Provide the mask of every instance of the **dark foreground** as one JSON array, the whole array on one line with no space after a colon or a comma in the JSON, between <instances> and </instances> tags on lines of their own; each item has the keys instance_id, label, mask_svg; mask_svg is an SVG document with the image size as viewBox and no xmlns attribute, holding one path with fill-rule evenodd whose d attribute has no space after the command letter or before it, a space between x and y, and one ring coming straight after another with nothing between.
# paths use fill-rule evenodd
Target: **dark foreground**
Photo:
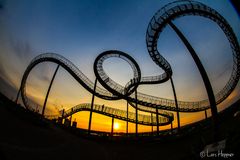
<instances>
[{"instance_id":1,"label":"dark foreground","mask_svg":"<svg viewBox=\"0 0 240 160\"><path fill-rule=\"evenodd\" d=\"M75 131L56 126L52 123L46 120L41 120L39 117L17 105L1 94L0 95L0 160L62 160L79 159L83 160L87 159L92 160L136 160L178 160L205 159L200 157L200 153L207 144L211 143L212 133L210 119L183 128L179 134L168 135L164 136L147 138L148 137L130 138L111 138L107 137L103 138L95 137L88 137L77 134ZM225 158L219 154L218 159L240 159L240 113L237 117L233 115L239 110L240 104L240 100L220 114L220 139L226 139L226 146L222 153L234 154L234 156ZM217 159L209 154L204 156L210 159Z\"/></svg>"}]
</instances>

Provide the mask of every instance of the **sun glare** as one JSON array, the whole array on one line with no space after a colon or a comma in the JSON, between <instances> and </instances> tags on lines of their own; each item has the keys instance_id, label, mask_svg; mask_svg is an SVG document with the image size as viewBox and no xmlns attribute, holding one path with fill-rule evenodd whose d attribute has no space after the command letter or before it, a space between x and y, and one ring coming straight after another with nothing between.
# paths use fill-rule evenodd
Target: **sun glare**
<instances>
[{"instance_id":1,"label":"sun glare","mask_svg":"<svg viewBox=\"0 0 240 160\"><path fill-rule=\"evenodd\" d=\"M117 130L120 128L120 127L119 123L114 123L114 129Z\"/></svg>"}]
</instances>

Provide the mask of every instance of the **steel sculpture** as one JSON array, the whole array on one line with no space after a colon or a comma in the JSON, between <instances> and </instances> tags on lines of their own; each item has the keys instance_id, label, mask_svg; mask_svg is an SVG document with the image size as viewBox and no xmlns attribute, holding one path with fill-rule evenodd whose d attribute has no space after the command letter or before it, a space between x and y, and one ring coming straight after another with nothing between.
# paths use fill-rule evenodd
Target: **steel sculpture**
<instances>
[{"instance_id":1,"label":"steel sculpture","mask_svg":"<svg viewBox=\"0 0 240 160\"><path fill-rule=\"evenodd\" d=\"M90 113L95 112L130 122L136 123L136 132L137 130L137 124L152 125L158 126L171 124L172 129L172 122L174 118L172 113L166 111L182 112L194 112L205 111L211 107L213 117L215 118L215 122L217 122L217 110L216 105L224 101L232 92L238 83L240 76L240 51L237 39L231 27L225 19L215 10L199 2L187 0L171 2L170 3L161 8L152 18L148 26L146 34L146 41L148 52L152 59L158 66L164 70L163 74L155 76L142 77L140 69L136 61L129 55L123 52L115 50L112 50L101 53L95 60L94 65L94 72L96 76L95 84L89 79L71 62L59 54L51 53L47 53L41 54L33 59L25 71L22 79L20 88L23 102L26 108L30 108L26 94L26 82L29 74L34 67L40 63L45 62L52 62L57 64L69 72L71 76L93 95L92 104L75 106L71 112L65 112L64 115L66 117L79 111L86 110L90 111ZM175 19L186 15L195 15L205 17L217 23L223 31L227 38L231 47L233 58L233 66L231 75L227 83L215 96L211 90L211 85L209 81L205 70L190 44L178 28L172 23ZM179 101L174 90L174 85L172 79L172 75L173 73L170 65L157 48L159 35L160 36L163 29L168 25L176 32L188 49L198 67L204 81L208 95L208 99L194 102ZM103 70L103 63L106 59L113 57L117 57L126 61L132 68L134 76L125 86L123 86L112 80ZM129 105L133 107L138 111L148 112L149 114L157 116L142 116L138 114L133 117L133 113L128 112L107 107L101 111L97 109L98 105L94 104L94 96L101 98L107 100L114 100L125 99ZM161 84L169 80L170 78L174 94L174 100L157 97L138 92L137 89L139 85ZM105 89L97 86L97 81L102 85ZM178 118L178 126L180 127L179 115Z\"/></svg>"}]
</instances>

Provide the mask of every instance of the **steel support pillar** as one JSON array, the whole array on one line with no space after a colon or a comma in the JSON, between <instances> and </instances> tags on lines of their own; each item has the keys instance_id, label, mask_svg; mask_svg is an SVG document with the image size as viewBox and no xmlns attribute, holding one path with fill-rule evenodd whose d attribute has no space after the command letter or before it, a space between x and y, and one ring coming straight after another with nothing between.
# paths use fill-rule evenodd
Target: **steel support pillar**
<instances>
[{"instance_id":1,"label":"steel support pillar","mask_svg":"<svg viewBox=\"0 0 240 160\"><path fill-rule=\"evenodd\" d=\"M73 108L71 108L71 113L72 111L70 118L70 126L71 128L72 118Z\"/></svg>"},{"instance_id":2,"label":"steel support pillar","mask_svg":"<svg viewBox=\"0 0 240 160\"><path fill-rule=\"evenodd\" d=\"M20 87L17 94L15 101L16 104L18 101L19 96L21 91L21 85Z\"/></svg>"},{"instance_id":3,"label":"steel support pillar","mask_svg":"<svg viewBox=\"0 0 240 160\"><path fill-rule=\"evenodd\" d=\"M180 131L180 117L178 103L176 93L175 87L173 82L172 77L170 79L173 91L175 103L176 108L177 112L176 110L177 115L177 119L178 131Z\"/></svg>"},{"instance_id":4,"label":"steel support pillar","mask_svg":"<svg viewBox=\"0 0 240 160\"><path fill-rule=\"evenodd\" d=\"M44 114L47 102L50 91L54 80L58 70L60 66L61 65L58 65L54 73L49 86L47 92L44 102L42 112L42 117L44 117Z\"/></svg>"},{"instance_id":5,"label":"steel support pillar","mask_svg":"<svg viewBox=\"0 0 240 160\"><path fill-rule=\"evenodd\" d=\"M205 108L205 119L209 118L207 116L207 110Z\"/></svg>"},{"instance_id":6,"label":"steel support pillar","mask_svg":"<svg viewBox=\"0 0 240 160\"><path fill-rule=\"evenodd\" d=\"M62 112L61 120L61 124L63 124L64 115L65 111L65 109L63 109Z\"/></svg>"},{"instance_id":7,"label":"steel support pillar","mask_svg":"<svg viewBox=\"0 0 240 160\"><path fill-rule=\"evenodd\" d=\"M62 112L62 119L64 117L65 109L63 109Z\"/></svg>"},{"instance_id":8,"label":"steel support pillar","mask_svg":"<svg viewBox=\"0 0 240 160\"><path fill-rule=\"evenodd\" d=\"M96 88L97 84L97 79L95 79L94 88L93 95L92 96L91 107L89 119L88 131L88 135L90 135L91 129L91 127L92 116L94 101Z\"/></svg>"},{"instance_id":9,"label":"steel support pillar","mask_svg":"<svg viewBox=\"0 0 240 160\"><path fill-rule=\"evenodd\" d=\"M128 136L128 117L129 107L128 100L127 102L127 115L126 128L126 133Z\"/></svg>"},{"instance_id":10,"label":"steel support pillar","mask_svg":"<svg viewBox=\"0 0 240 160\"><path fill-rule=\"evenodd\" d=\"M111 136L113 136L114 130L114 117L112 117L112 121L111 132Z\"/></svg>"},{"instance_id":11,"label":"steel support pillar","mask_svg":"<svg viewBox=\"0 0 240 160\"><path fill-rule=\"evenodd\" d=\"M136 137L138 137L138 110L137 97L137 90L136 88L135 94L136 104L135 102L136 112L136 128L135 129L136 133Z\"/></svg>"},{"instance_id":12,"label":"steel support pillar","mask_svg":"<svg viewBox=\"0 0 240 160\"><path fill-rule=\"evenodd\" d=\"M158 112L158 108L156 106L156 116L157 130L157 137L159 134L159 119Z\"/></svg>"},{"instance_id":13,"label":"steel support pillar","mask_svg":"<svg viewBox=\"0 0 240 160\"><path fill-rule=\"evenodd\" d=\"M153 135L153 113L151 113L151 119L152 127L151 125L152 133Z\"/></svg>"},{"instance_id":14,"label":"steel support pillar","mask_svg":"<svg viewBox=\"0 0 240 160\"><path fill-rule=\"evenodd\" d=\"M214 133L213 138L214 136L214 140L216 143L219 139L218 135L219 136L218 132L219 126L218 121L219 123L218 117L218 113L217 109L216 102L213 90L209 79L207 73L204 68L197 54L181 31L170 21L169 20L169 24L171 27L176 33L183 42L191 55L196 64L201 75L207 92L209 101L210 103L211 111L212 115L212 119L214 131L213 131Z\"/></svg>"}]
</instances>

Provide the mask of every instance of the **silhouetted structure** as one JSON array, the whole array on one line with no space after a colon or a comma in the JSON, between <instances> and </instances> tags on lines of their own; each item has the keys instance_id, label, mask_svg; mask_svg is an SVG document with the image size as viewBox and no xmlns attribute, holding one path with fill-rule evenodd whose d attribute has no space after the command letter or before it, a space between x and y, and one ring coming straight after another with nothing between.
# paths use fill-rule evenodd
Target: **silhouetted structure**
<instances>
[{"instance_id":1,"label":"silhouetted structure","mask_svg":"<svg viewBox=\"0 0 240 160\"><path fill-rule=\"evenodd\" d=\"M136 123L136 137L138 134L138 124L157 126L157 134L159 134L159 126L171 124L171 130L172 128L172 123L174 119L173 114L166 111L173 111L177 113L178 130L180 127L180 119L179 112L194 112L205 111L210 108L212 113L215 129L215 133L217 133L218 118L217 117L218 114L216 105L224 101L229 96L236 86L239 80L240 74L240 51L237 39L232 29L226 20L215 10L199 2L187 0L183 0L170 3L161 8L152 18L148 26L146 34L146 41L148 52L152 59L158 66L164 70L163 74L156 76L141 77L141 71L136 61L129 55L123 52L116 50L112 50L106 51L98 55L94 63L94 71L96 78L94 83L90 80L71 62L62 56L54 53L47 53L39 55L33 59L25 71L21 83L21 93L23 102L28 110L30 107L25 91L26 81L31 70L38 64L46 61L55 63L67 70L73 77L77 81L87 90L92 94L92 102L89 104L80 104L63 113L62 117L65 118L77 112L85 110L90 111L88 134L91 134L91 128L92 112L96 112L111 117L127 121L127 126L126 131L128 134L128 122ZM185 15L195 15L202 16L214 21L221 27L229 42L232 50L233 58L233 67L231 77L225 86L214 96L206 71L196 53L186 38L181 32L173 23L174 20ZM195 102L186 102L177 100L177 96L172 78L173 73L170 65L164 57L160 53L157 47L160 34L168 24L176 33L183 42L187 48L198 68L204 82L208 95L208 99ZM133 71L133 78L124 86L122 86L111 79L103 70L103 62L107 59L113 57L121 58L126 61L131 67ZM148 95L138 92L137 89L139 85L161 84L169 80L171 81L174 96L174 100L166 99ZM94 104L94 96L107 100L114 100L125 99L127 102L127 111L111 108L106 106L104 109L99 105ZM128 112L128 104L136 109L135 113ZM138 114L138 110L152 114L150 116ZM97 86L98 81L105 89ZM55 74L52 79L53 82Z\"/></svg>"},{"instance_id":2,"label":"silhouetted structure","mask_svg":"<svg viewBox=\"0 0 240 160\"><path fill-rule=\"evenodd\" d=\"M71 121L70 120L66 118L64 121L64 125L68 127L71 127Z\"/></svg>"},{"instance_id":3,"label":"silhouetted structure","mask_svg":"<svg viewBox=\"0 0 240 160\"><path fill-rule=\"evenodd\" d=\"M72 127L75 128L77 128L77 122L75 121L72 122Z\"/></svg>"}]
</instances>

